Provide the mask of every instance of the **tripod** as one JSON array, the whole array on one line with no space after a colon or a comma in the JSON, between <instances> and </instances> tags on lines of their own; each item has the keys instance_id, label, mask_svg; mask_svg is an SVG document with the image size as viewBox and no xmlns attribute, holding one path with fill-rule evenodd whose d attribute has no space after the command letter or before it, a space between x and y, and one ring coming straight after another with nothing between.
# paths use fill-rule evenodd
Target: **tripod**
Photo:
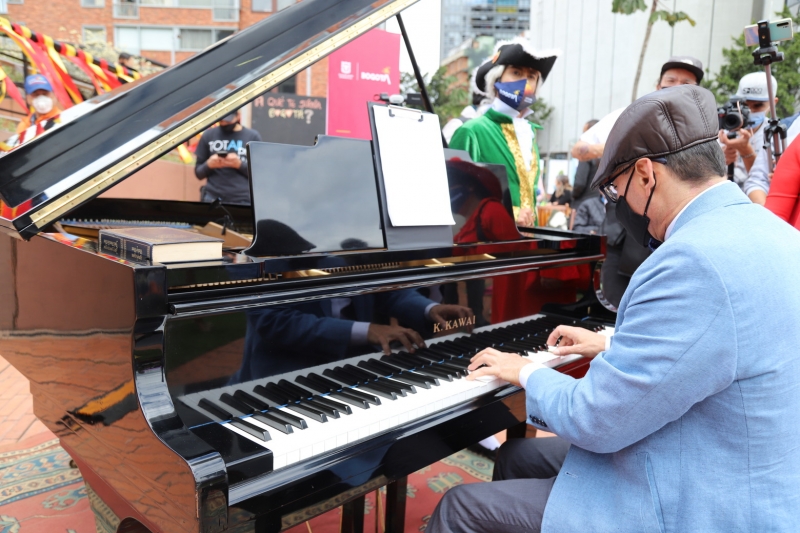
<instances>
[{"instance_id":1,"label":"tripod","mask_svg":"<svg viewBox=\"0 0 800 533\"><path fill-rule=\"evenodd\" d=\"M768 153L770 173L774 171L775 166L786 147L787 126L778 121L775 108L771 69L771 63L783 61L784 54L778 51L771 39L769 21L761 20L758 24L759 48L753 52L754 61L755 65L764 66L767 79L767 87L770 110L770 118L764 130L764 147Z\"/></svg>"}]
</instances>

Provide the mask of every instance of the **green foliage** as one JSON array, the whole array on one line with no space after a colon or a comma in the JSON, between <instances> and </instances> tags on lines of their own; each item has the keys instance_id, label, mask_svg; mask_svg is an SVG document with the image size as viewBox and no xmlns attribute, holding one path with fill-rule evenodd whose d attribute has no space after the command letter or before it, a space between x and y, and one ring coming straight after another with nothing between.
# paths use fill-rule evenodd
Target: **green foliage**
<instances>
[{"instance_id":1,"label":"green foliage","mask_svg":"<svg viewBox=\"0 0 800 533\"><path fill-rule=\"evenodd\" d=\"M554 108L546 103L543 99L538 98L531 108L534 114L530 115L533 121L543 126L549 119L554 110Z\"/></svg>"},{"instance_id":2,"label":"green foliage","mask_svg":"<svg viewBox=\"0 0 800 533\"><path fill-rule=\"evenodd\" d=\"M451 119L459 116L464 107L471 103L470 94L464 84L459 84L456 77L446 75L446 67L440 67L432 76L424 75L425 85L435 111L439 118L442 125ZM420 88L414 75L410 73L403 73L401 78L400 87L403 94L410 92L420 92Z\"/></svg>"},{"instance_id":3,"label":"green foliage","mask_svg":"<svg viewBox=\"0 0 800 533\"><path fill-rule=\"evenodd\" d=\"M644 11L648 8L643 0L613 0L612 5L612 13L624 14L629 15L637 11Z\"/></svg>"},{"instance_id":4,"label":"green foliage","mask_svg":"<svg viewBox=\"0 0 800 533\"><path fill-rule=\"evenodd\" d=\"M717 75L712 79L706 77L701 84L713 92L719 103L724 103L737 92L739 80L746 74L759 71L763 72L763 67L754 64L752 53L755 48L745 46L744 33L733 39L732 47L723 49L724 64ZM800 37L796 35L793 40L780 43L778 50L784 52L784 60L771 65L772 73L778 83L777 95L779 99L776 109L778 117L784 117L792 115L800 104ZM778 13L778 17L792 17L796 28L800 23L800 16L793 17L787 8L782 13Z\"/></svg>"},{"instance_id":5,"label":"green foliage","mask_svg":"<svg viewBox=\"0 0 800 533\"><path fill-rule=\"evenodd\" d=\"M676 23L683 21L688 21L693 28L696 24L696 21L683 11L671 12L664 10L658 10L651 14L650 21L651 24L659 20L664 20L672 27L674 27Z\"/></svg>"}]
</instances>

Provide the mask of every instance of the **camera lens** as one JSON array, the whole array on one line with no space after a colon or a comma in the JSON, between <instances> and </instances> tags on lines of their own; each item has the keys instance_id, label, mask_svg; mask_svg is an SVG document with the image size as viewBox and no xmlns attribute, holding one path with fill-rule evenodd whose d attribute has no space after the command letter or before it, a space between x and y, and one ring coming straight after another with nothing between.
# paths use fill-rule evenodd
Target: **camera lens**
<instances>
[{"instance_id":1,"label":"camera lens","mask_svg":"<svg viewBox=\"0 0 800 533\"><path fill-rule=\"evenodd\" d=\"M722 128L728 130L733 130L741 128L743 124L743 118L741 114L737 112L733 112L729 111L721 120Z\"/></svg>"}]
</instances>

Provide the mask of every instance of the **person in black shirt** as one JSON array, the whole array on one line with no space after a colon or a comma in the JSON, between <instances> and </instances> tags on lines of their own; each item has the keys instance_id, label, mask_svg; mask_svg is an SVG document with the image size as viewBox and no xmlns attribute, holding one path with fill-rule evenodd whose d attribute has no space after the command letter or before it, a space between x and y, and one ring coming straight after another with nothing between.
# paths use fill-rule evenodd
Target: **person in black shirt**
<instances>
[{"instance_id":1,"label":"person in black shirt","mask_svg":"<svg viewBox=\"0 0 800 533\"><path fill-rule=\"evenodd\" d=\"M572 189L569 182L569 178L563 174L559 174L556 178L556 184L555 189L550 199L550 204L561 205L566 205L571 203L572 199Z\"/></svg>"},{"instance_id":2,"label":"person in black shirt","mask_svg":"<svg viewBox=\"0 0 800 533\"><path fill-rule=\"evenodd\" d=\"M196 158L195 174L198 179L208 179L202 190L201 201L212 202L219 198L225 203L240 204L251 204L246 145L252 141L261 141L260 133L240 125L240 116L238 111L223 118L218 126L205 131L202 135L196 149Z\"/></svg>"}]
</instances>

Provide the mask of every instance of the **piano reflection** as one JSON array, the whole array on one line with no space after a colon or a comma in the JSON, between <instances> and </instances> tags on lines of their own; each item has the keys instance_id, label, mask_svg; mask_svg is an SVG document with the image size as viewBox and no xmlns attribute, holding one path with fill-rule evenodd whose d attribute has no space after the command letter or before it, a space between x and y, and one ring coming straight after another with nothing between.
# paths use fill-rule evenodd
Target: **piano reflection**
<instances>
[{"instance_id":1,"label":"piano reflection","mask_svg":"<svg viewBox=\"0 0 800 533\"><path fill-rule=\"evenodd\" d=\"M353 514L366 493L388 485L387 531L401 531L405 476L502 430L525 424L525 405L520 389L500 381L466 382L468 359L484 347L502 347L580 377L589 364L580 357L552 358L543 347L549 331L565 322L601 331L603 322L540 312L499 318L492 303L505 279L547 268L591 263L603 259L604 238L545 229L492 233L458 227L462 237L440 246L388 247L371 142L322 137L314 148L284 147L282 161L265 170L250 153L253 207L147 200L107 199L99 195L185 140L410 5L416 0L305 0L167 70L82 104L80 115L0 157L0 199L7 206L0 221L0 300L11 303L0 307L0 354L30 379L35 411L78 465L93 499L118 518L111 524L118 532L270 532L284 530L328 509L345 505L344 529L360 530ZM191 263L134 263L97 253L96 232L104 227L162 225L211 231L221 218L236 231L220 260ZM480 306L470 304L466 283L481 280ZM283 179L298 168L307 180ZM329 149L335 157L313 157ZM467 211L457 205L462 222Z\"/></svg>"}]
</instances>

